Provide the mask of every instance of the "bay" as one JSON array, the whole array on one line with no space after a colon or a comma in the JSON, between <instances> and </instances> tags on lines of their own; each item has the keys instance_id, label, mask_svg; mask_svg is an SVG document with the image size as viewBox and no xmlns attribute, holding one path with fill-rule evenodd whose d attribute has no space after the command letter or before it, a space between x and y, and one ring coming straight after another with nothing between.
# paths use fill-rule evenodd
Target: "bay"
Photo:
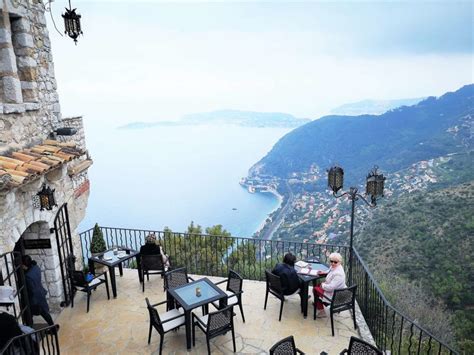
<instances>
[{"instance_id":1,"label":"bay","mask_svg":"<svg viewBox=\"0 0 474 355\"><path fill-rule=\"evenodd\" d=\"M195 126L158 126L145 129L86 129L86 143L95 164L88 170L91 187L86 215L80 226L81 231L91 228L96 222L102 226L161 230L166 226L177 232L184 232L191 221L204 227L221 224L234 236L249 237L258 229L272 211L280 205L275 195L258 193L252 194L239 185L240 178L246 176L250 167L265 155L280 138L291 130L283 128L255 128L226 125L199 125Z\"/></svg>"}]
</instances>

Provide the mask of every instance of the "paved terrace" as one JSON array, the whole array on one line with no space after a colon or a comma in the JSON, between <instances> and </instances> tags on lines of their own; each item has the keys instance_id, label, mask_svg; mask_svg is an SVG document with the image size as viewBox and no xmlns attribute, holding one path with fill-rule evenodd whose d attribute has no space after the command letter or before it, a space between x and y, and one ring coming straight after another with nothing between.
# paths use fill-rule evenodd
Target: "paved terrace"
<instances>
[{"instance_id":1,"label":"paved terrace","mask_svg":"<svg viewBox=\"0 0 474 355\"><path fill-rule=\"evenodd\" d=\"M86 314L86 293L77 292L73 308L65 308L55 321L60 325L59 337L61 352L66 354L159 354L159 334L153 329L151 343L147 344L149 320L145 302L147 296L153 304L165 300L165 293L163 289L163 281L159 275L151 275L143 294L136 270L124 269L124 277L117 277L117 298L107 300L105 287L101 286L92 294L90 312ZM285 302L281 323L278 319L280 301L270 294L267 309L263 310L265 294L265 282L244 280L243 289L243 301L246 323L243 323L238 306L235 310L236 315L234 319L237 354L259 354L268 353L269 348L280 339L290 335L294 335L297 347L307 354L318 354L324 350L329 354L337 354L348 345L350 336L359 334L353 328L351 317L348 311L335 316L335 337L331 336L330 318L321 318L314 321L312 317L312 304L308 304L308 318L304 319L300 311L299 296L293 296ZM187 352L186 347L185 326L174 332L169 332L164 336L163 354L207 354L207 348L204 333L196 328L196 346ZM211 350L213 354L232 354L232 337L229 333L211 340ZM159 313L165 312L166 305L159 305L158 309ZM208 277L215 282L223 279L216 277ZM202 277L198 275L190 275L196 280ZM202 312L198 307L197 312Z\"/></svg>"}]
</instances>

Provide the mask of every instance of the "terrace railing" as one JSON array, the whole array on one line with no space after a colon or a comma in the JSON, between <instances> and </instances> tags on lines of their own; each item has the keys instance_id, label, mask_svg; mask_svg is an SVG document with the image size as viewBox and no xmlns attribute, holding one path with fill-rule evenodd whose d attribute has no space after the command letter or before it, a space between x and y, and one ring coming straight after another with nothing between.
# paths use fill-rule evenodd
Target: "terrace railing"
<instances>
[{"instance_id":1,"label":"terrace railing","mask_svg":"<svg viewBox=\"0 0 474 355\"><path fill-rule=\"evenodd\" d=\"M137 250L143 245L146 236L151 233L155 234L159 242L170 257L173 267L186 266L189 274L216 276L226 276L229 269L236 271L244 278L254 280L263 280L265 270L269 269L282 260L284 254L290 251L299 259L316 259L327 264L330 253L339 252L345 260L349 260L349 246L241 238L198 234L175 233L168 231L160 231L101 227L107 247L124 246ZM366 322L378 347L388 354L456 354L458 353L394 308L385 297L355 248L352 269L354 283L358 285L356 298ZM93 228L80 234L85 266L89 257Z\"/></svg>"},{"instance_id":2,"label":"terrace railing","mask_svg":"<svg viewBox=\"0 0 474 355\"><path fill-rule=\"evenodd\" d=\"M60 350L56 325L52 325L29 333L14 337L5 345L3 349L0 349L0 354L9 355L60 355Z\"/></svg>"}]
</instances>

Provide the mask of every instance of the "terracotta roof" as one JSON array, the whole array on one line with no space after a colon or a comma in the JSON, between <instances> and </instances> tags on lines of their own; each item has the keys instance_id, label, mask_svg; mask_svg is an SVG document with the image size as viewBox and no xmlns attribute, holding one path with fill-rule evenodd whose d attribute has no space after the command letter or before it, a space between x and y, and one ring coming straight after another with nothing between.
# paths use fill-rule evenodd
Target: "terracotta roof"
<instances>
[{"instance_id":1,"label":"terracotta roof","mask_svg":"<svg viewBox=\"0 0 474 355\"><path fill-rule=\"evenodd\" d=\"M42 144L36 145L32 147L13 152L8 156L0 155L0 190L11 189L23 185L56 168L67 162L82 156L85 152L76 146L75 142L61 142L53 140L45 140Z\"/></svg>"}]
</instances>

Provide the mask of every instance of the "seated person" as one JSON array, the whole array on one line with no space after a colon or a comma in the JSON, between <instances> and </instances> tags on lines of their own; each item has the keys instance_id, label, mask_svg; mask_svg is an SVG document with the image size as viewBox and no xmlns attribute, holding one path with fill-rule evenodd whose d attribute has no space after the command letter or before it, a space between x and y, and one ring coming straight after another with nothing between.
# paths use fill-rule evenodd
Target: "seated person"
<instances>
[{"instance_id":1,"label":"seated person","mask_svg":"<svg viewBox=\"0 0 474 355\"><path fill-rule=\"evenodd\" d=\"M14 316L8 313L4 312L0 312L0 350L13 338L19 335L22 335L23 333L16 320Z\"/></svg>"},{"instance_id":2,"label":"seated person","mask_svg":"<svg viewBox=\"0 0 474 355\"><path fill-rule=\"evenodd\" d=\"M313 291L315 295L316 305L318 312L318 317L325 317L326 313L324 311L324 304L317 298L323 296L331 300L335 289L342 289L347 287L345 281L345 272L342 266L342 258L341 254L337 253L331 253L329 257L330 263L330 269L326 277L325 281L318 285L314 287Z\"/></svg>"},{"instance_id":3,"label":"seated person","mask_svg":"<svg viewBox=\"0 0 474 355\"><path fill-rule=\"evenodd\" d=\"M283 259L283 263L278 263L271 272L279 277L283 288L284 295L291 295L298 291L301 286L301 282L294 267L295 262L296 258L292 253L286 253Z\"/></svg>"},{"instance_id":4,"label":"seated person","mask_svg":"<svg viewBox=\"0 0 474 355\"><path fill-rule=\"evenodd\" d=\"M164 252L161 247L156 241L156 237L155 234L151 233L145 239L145 244L141 246L140 251L140 255L161 255L162 260L164 267L165 265L165 270L169 269L170 265L169 258Z\"/></svg>"}]
</instances>

